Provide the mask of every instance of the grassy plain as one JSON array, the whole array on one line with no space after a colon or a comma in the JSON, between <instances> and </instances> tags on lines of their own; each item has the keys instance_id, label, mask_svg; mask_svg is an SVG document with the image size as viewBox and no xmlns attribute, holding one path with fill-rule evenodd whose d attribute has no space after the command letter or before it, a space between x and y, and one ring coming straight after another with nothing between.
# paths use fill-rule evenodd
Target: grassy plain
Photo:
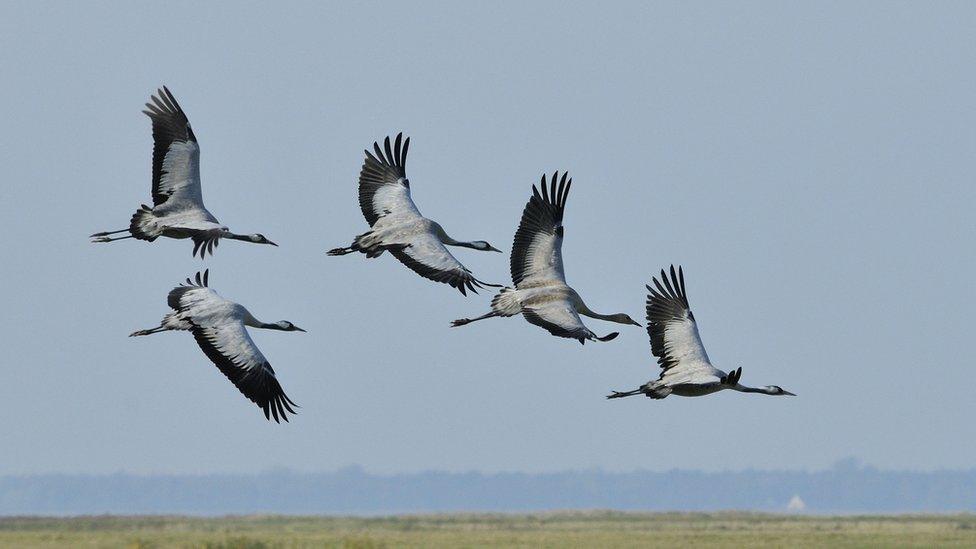
<instances>
[{"instance_id":1,"label":"grassy plain","mask_svg":"<svg viewBox=\"0 0 976 549\"><path fill-rule=\"evenodd\" d=\"M976 547L976 515L813 517L740 513L628 513L593 511L522 514L472 514L408 515L370 518L263 516L236 516L213 518L154 516L101 516L66 518L16 517L0 518L0 547L35 548L88 547L247 549L324 547L358 549L394 547L436 548L443 547L890 547Z\"/></svg>"}]
</instances>

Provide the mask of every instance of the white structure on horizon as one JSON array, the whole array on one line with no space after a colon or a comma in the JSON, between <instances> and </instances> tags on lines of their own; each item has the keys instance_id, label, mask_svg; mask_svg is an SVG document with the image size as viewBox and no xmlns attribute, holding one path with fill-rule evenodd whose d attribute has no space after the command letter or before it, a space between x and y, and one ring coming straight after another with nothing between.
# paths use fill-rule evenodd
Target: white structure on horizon
<instances>
[{"instance_id":1,"label":"white structure on horizon","mask_svg":"<svg viewBox=\"0 0 976 549\"><path fill-rule=\"evenodd\" d=\"M806 510L806 506L805 502L801 499L799 495L794 495L789 501L787 505L787 511L792 512L802 512Z\"/></svg>"}]
</instances>

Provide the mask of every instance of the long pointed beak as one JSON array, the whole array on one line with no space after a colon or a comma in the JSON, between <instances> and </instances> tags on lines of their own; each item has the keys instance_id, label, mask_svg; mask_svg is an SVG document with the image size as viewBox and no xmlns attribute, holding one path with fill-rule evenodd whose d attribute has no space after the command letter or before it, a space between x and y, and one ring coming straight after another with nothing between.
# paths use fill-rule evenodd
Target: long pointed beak
<instances>
[{"instance_id":1,"label":"long pointed beak","mask_svg":"<svg viewBox=\"0 0 976 549\"><path fill-rule=\"evenodd\" d=\"M643 327L644 326L640 323L636 321L632 321L631 324L639 327Z\"/></svg>"},{"instance_id":2,"label":"long pointed beak","mask_svg":"<svg viewBox=\"0 0 976 549\"><path fill-rule=\"evenodd\" d=\"M300 328L296 326L294 326L294 330L297 331L304 332L302 333L306 333L308 332L304 329Z\"/></svg>"},{"instance_id":3,"label":"long pointed beak","mask_svg":"<svg viewBox=\"0 0 976 549\"><path fill-rule=\"evenodd\" d=\"M495 248L490 245L489 245L488 249L490 250L488 251L495 251L493 252L504 253L500 250Z\"/></svg>"},{"instance_id":4,"label":"long pointed beak","mask_svg":"<svg viewBox=\"0 0 976 549\"><path fill-rule=\"evenodd\" d=\"M273 245L273 246L277 247L279 246L275 243L269 240L268 242L267 240L267 244Z\"/></svg>"},{"instance_id":5,"label":"long pointed beak","mask_svg":"<svg viewBox=\"0 0 976 549\"><path fill-rule=\"evenodd\" d=\"M793 396L798 396L795 394L784 390L783 393L784 395Z\"/></svg>"}]
</instances>

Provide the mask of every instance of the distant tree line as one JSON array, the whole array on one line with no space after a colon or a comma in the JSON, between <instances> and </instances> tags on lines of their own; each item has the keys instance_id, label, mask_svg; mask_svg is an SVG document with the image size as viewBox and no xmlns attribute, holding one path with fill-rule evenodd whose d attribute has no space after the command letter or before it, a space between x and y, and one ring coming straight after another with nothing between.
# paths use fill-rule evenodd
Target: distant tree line
<instances>
[{"instance_id":1,"label":"distant tree line","mask_svg":"<svg viewBox=\"0 0 976 549\"><path fill-rule=\"evenodd\" d=\"M475 511L521 511L571 509L597 509L671 511L704 511L727 510L783 511L794 496L801 498L808 513L871 513L976 511L976 470L920 472L883 471L846 460L827 470L814 472L778 471L697 472L685 471L612 473L599 471L577 471L543 474L505 473L492 474L427 472L414 474L374 475L354 466L329 473L304 473L277 471L248 475L41 475L0 477L0 515L149 514L169 513L206 515L252 513L309 514L368 514Z\"/></svg>"}]
</instances>

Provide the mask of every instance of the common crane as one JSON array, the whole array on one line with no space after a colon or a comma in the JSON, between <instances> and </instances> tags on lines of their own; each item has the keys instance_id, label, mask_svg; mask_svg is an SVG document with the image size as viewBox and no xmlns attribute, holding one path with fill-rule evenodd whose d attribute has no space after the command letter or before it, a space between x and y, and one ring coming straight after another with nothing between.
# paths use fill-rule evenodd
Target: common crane
<instances>
[{"instance_id":1,"label":"common crane","mask_svg":"<svg viewBox=\"0 0 976 549\"><path fill-rule=\"evenodd\" d=\"M282 389L270 364L252 340L246 328L250 327L286 331L305 331L286 320L266 324L258 320L243 306L223 298L208 286L209 270L196 274L195 281L189 280L169 292L167 302L174 311L166 314L159 327L133 332L130 337L148 335L171 330L187 330L191 332L202 350L226 377L239 389L242 394L261 408L268 419L288 421L287 413L295 414L296 404L288 398Z\"/></svg>"},{"instance_id":2,"label":"common crane","mask_svg":"<svg viewBox=\"0 0 976 549\"><path fill-rule=\"evenodd\" d=\"M405 165L410 139L403 140L399 132L392 147L390 138L386 136L383 149L374 141L375 155L367 149L359 178L359 201L362 212L371 227L369 232L356 236L351 246L329 250L327 255L336 256L357 252L365 254L367 258L375 258L388 251L399 261L423 277L450 285L465 295L467 289L477 294L477 289L485 286L500 287L479 280L450 253L445 246L458 246L484 251L501 252L484 241L458 241L447 235L440 224L422 216L411 197L410 182L405 173Z\"/></svg>"},{"instance_id":3,"label":"common crane","mask_svg":"<svg viewBox=\"0 0 976 549\"><path fill-rule=\"evenodd\" d=\"M221 224L203 205L199 167L199 145L186 115L165 85L146 105L147 110L142 112L151 118L154 141L152 175L152 208L144 204L132 217L128 229L101 232L91 235L92 242L110 242L131 238L153 242L160 236L177 239L191 238L194 242L193 255L199 254L202 259L208 251L212 256L214 247L224 238L278 246L260 234L236 234ZM111 237L110 235L127 232L127 236Z\"/></svg>"},{"instance_id":4,"label":"common crane","mask_svg":"<svg viewBox=\"0 0 976 549\"><path fill-rule=\"evenodd\" d=\"M741 367L727 373L712 366L700 338L695 318L689 307L682 268L676 272L673 264L670 269L670 280L662 269L660 279L652 278L654 287L646 286L649 292L646 303L647 327L653 355L657 357L662 370L660 377L632 391L622 392L615 391L607 397L611 399L643 394L654 399L662 399L671 394L690 397L706 395L727 389L748 393L758 393L777 396L794 395L778 386L750 387L738 383L742 373Z\"/></svg>"},{"instance_id":5,"label":"common crane","mask_svg":"<svg viewBox=\"0 0 976 549\"><path fill-rule=\"evenodd\" d=\"M497 316L508 317L521 313L528 322L544 328L554 336L578 339L582 345L587 340L609 341L618 336L618 331L602 337L597 336L582 323L579 315L624 324L641 326L625 313L605 315L594 312L587 307L577 292L566 283L561 250L564 234L563 217L567 196L572 182L564 172L560 180L556 171L548 185L544 174L541 181L541 194L533 184L533 195L526 205L515 236L510 262L511 274L515 288L505 287L491 301L491 312L473 319L460 319L453 321L452 326L462 326L472 322Z\"/></svg>"}]
</instances>

